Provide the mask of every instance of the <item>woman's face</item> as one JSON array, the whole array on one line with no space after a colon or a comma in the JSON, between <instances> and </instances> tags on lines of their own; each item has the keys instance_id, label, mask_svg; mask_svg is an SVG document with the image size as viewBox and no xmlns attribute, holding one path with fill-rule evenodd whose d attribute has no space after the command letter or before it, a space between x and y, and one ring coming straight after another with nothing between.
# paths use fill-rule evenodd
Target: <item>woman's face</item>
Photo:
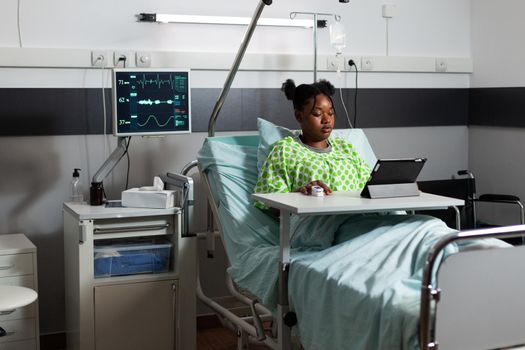
<instances>
[{"instance_id":1,"label":"woman's face","mask_svg":"<svg viewBox=\"0 0 525 350\"><path fill-rule=\"evenodd\" d=\"M317 143L325 141L329 137L334 126L334 110L330 98L322 94L316 96L309 99L306 105L304 105L302 110L295 110L295 116L300 125L302 130L303 142L311 145Z\"/></svg>"}]
</instances>

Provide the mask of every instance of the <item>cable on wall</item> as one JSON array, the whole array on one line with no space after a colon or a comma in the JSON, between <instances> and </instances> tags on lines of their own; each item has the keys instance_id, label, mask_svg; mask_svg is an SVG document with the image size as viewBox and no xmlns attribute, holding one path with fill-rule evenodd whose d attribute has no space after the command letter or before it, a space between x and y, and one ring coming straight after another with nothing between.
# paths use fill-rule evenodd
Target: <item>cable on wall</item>
<instances>
[{"instance_id":1,"label":"cable on wall","mask_svg":"<svg viewBox=\"0 0 525 350\"><path fill-rule=\"evenodd\" d=\"M353 128L353 126L350 119L349 114L344 101L341 84L341 74L337 74L340 79L340 83L339 94L342 105L345 112L346 117L350 128Z\"/></svg>"},{"instance_id":2,"label":"cable on wall","mask_svg":"<svg viewBox=\"0 0 525 350\"><path fill-rule=\"evenodd\" d=\"M394 17L396 14L396 5L392 4L383 4L382 7L382 16L385 20L385 28L386 34L385 32L386 39L385 37L386 43L386 56L389 56L389 25L390 19Z\"/></svg>"},{"instance_id":3,"label":"cable on wall","mask_svg":"<svg viewBox=\"0 0 525 350\"><path fill-rule=\"evenodd\" d=\"M122 68L126 68L126 60L127 60L126 56L122 55L118 58L118 60L115 66L118 67L119 62L123 62Z\"/></svg>"},{"instance_id":4,"label":"cable on wall","mask_svg":"<svg viewBox=\"0 0 525 350\"><path fill-rule=\"evenodd\" d=\"M355 84L354 103L354 122L353 124L356 129L357 127L357 106L358 86L358 70L357 66L353 60L348 60L350 61L348 63L351 68L353 66L355 70Z\"/></svg>"},{"instance_id":5,"label":"cable on wall","mask_svg":"<svg viewBox=\"0 0 525 350\"><path fill-rule=\"evenodd\" d=\"M104 147L104 157L107 157L107 136L106 131L107 115L106 111L105 88L105 73L104 66L101 65L101 75L102 79L101 86L102 97L103 111L103 131L104 143L103 141ZM97 57L96 61L101 60L103 60L103 58Z\"/></svg>"},{"instance_id":6,"label":"cable on wall","mask_svg":"<svg viewBox=\"0 0 525 350\"><path fill-rule=\"evenodd\" d=\"M123 190L127 190L128 188L129 181L130 167L130 158L128 150L130 145L131 139L133 137L129 136L127 139L126 148L125 150L127 158L127 171L126 178L125 189Z\"/></svg>"},{"instance_id":7,"label":"cable on wall","mask_svg":"<svg viewBox=\"0 0 525 350\"><path fill-rule=\"evenodd\" d=\"M385 23L386 23L385 27L386 31L386 56L389 56L389 18L385 18Z\"/></svg>"},{"instance_id":8,"label":"cable on wall","mask_svg":"<svg viewBox=\"0 0 525 350\"><path fill-rule=\"evenodd\" d=\"M342 88L339 88L339 93L340 97L344 110L345 111L347 120L350 128L356 128L357 126L357 104L358 82L358 71L357 67L355 63L351 58L348 62L349 67L351 68L353 66L355 70L356 74L355 83L354 104L354 122L352 123L349 117L349 116L344 100L342 90Z\"/></svg>"},{"instance_id":9,"label":"cable on wall","mask_svg":"<svg viewBox=\"0 0 525 350\"><path fill-rule=\"evenodd\" d=\"M21 26L21 0L18 0L17 5L17 25L18 35L19 47L21 48L23 47L22 43Z\"/></svg>"}]
</instances>

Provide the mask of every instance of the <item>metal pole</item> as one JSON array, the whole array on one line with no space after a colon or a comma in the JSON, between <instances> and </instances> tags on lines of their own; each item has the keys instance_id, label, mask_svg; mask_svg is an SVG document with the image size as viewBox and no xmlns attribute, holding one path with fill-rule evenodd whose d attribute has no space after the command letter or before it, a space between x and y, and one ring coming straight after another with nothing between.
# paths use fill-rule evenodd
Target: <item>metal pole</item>
<instances>
[{"instance_id":1,"label":"metal pole","mask_svg":"<svg viewBox=\"0 0 525 350\"><path fill-rule=\"evenodd\" d=\"M222 107L239 67L251 38L256 27L265 5L271 5L272 0L261 0L256 9L249 25L246 31L242 42L226 80L220 95L216 103L209 121L208 130L208 136L213 137L215 134L215 122Z\"/></svg>"},{"instance_id":2,"label":"metal pole","mask_svg":"<svg viewBox=\"0 0 525 350\"><path fill-rule=\"evenodd\" d=\"M290 259L290 219L292 214L288 210L281 209L280 214L280 241L279 264L278 304L277 306L278 350L287 350L291 349L291 325L285 324L285 317L290 310L288 291L288 282Z\"/></svg>"},{"instance_id":3,"label":"metal pole","mask_svg":"<svg viewBox=\"0 0 525 350\"><path fill-rule=\"evenodd\" d=\"M332 17L333 16L336 21L340 21L341 17L339 15L328 13L324 13L302 12L294 12L296 11L290 13L290 18L293 19L299 14L302 15L309 15L313 16L314 21L313 26L313 45L314 51L313 56L313 72L314 82L318 81L317 80L317 62L318 56L317 58L318 36L318 27L322 28L326 27L326 21L318 21L319 16L328 16Z\"/></svg>"},{"instance_id":4,"label":"metal pole","mask_svg":"<svg viewBox=\"0 0 525 350\"><path fill-rule=\"evenodd\" d=\"M314 68L313 70L314 84L317 80L317 40L318 42L317 33L317 25L318 15L316 12L314 15L314 24L313 28L314 40Z\"/></svg>"}]
</instances>

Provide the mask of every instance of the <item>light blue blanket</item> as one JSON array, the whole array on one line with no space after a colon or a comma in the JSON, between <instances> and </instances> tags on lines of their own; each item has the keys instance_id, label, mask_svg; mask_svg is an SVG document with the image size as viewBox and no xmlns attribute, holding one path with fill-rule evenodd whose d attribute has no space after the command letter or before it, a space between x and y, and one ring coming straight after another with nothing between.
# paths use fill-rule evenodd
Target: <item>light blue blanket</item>
<instances>
[{"instance_id":1,"label":"light blue blanket","mask_svg":"<svg viewBox=\"0 0 525 350\"><path fill-rule=\"evenodd\" d=\"M368 215L310 217L294 220L292 245L298 246L307 241L308 249L292 248L292 262L289 277L289 295L291 307L297 314L299 322L297 328L303 347L308 350L345 349L369 350L378 349L414 349L418 347L418 335L417 330L422 269L429 247L438 239L452 230L439 220L424 216L366 214ZM198 156L201 169L208 173L211 186L215 196L225 240L225 245L231 265L228 271L237 285L258 296L266 306L276 307L278 272L278 223L274 218L254 207L251 197L257 176L257 139L248 137L237 144L238 140L230 138L212 138L205 143ZM325 240L328 236L332 246L323 250L315 249L315 239ZM450 245L446 254L458 251L458 246Z\"/></svg>"}]
</instances>

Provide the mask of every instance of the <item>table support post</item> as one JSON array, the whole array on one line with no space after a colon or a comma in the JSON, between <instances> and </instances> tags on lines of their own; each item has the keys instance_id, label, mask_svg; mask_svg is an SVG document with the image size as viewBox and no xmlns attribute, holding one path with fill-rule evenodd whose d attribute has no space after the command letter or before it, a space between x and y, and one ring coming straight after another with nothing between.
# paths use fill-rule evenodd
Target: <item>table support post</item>
<instances>
[{"instance_id":1,"label":"table support post","mask_svg":"<svg viewBox=\"0 0 525 350\"><path fill-rule=\"evenodd\" d=\"M457 230L461 230L461 224L460 213L459 209L455 206L451 206L454 210L456 214L456 228Z\"/></svg>"},{"instance_id":2,"label":"table support post","mask_svg":"<svg viewBox=\"0 0 525 350\"><path fill-rule=\"evenodd\" d=\"M288 288L288 276L290 260L290 222L291 214L289 211L282 209L280 213L280 244L279 267L279 291L277 311L278 339L278 350L286 350L291 349L291 328L284 323L284 317L289 311Z\"/></svg>"}]
</instances>

